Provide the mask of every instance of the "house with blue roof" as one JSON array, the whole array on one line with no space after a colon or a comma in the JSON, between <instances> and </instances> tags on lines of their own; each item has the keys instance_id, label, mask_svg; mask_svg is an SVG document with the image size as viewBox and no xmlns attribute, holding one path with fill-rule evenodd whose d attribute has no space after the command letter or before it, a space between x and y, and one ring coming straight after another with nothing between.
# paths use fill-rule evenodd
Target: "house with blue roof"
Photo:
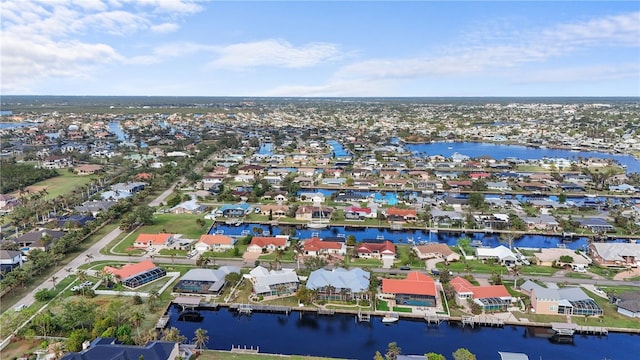
<instances>
[{"instance_id":1,"label":"house with blue roof","mask_svg":"<svg viewBox=\"0 0 640 360\"><path fill-rule=\"evenodd\" d=\"M251 204L245 203L240 203L236 204L226 204L222 206L215 212L217 216L234 217L241 217L246 215L250 213L252 208Z\"/></svg>"},{"instance_id":2,"label":"house with blue roof","mask_svg":"<svg viewBox=\"0 0 640 360\"><path fill-rule=\"evenodd\" d=\"M128 359L135 360L139 359L152 360L174 360L180 355L179 344L175 342L157 341L148 342L145 346L129 345L119 344L115 338L98 338L89 344L87 348L80 352L69 353L63 356L61 360L123 360Z\"/></svg>"},{"instance_id":3,"label":"house with blue roof","mask_svg":"<svg viewBox=\"0 0 640 360\"><path fill-rule=\"evenodd\" d=\"M368 290L370 282L370 273L360 268L354 268L347 270L343 268L337 268L332 270L320 269L311 272L307 281L306 288L317 291L317 296L318 300L329 300L348 301L369 299Z\"/></svg>"}]
</instances>

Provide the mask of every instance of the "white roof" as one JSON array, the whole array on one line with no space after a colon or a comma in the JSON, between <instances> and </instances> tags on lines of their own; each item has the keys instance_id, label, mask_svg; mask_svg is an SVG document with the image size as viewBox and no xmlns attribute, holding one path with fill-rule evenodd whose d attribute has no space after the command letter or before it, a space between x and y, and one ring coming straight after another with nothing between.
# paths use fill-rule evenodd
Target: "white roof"
<instances>
[{"instance_id":1,"label":"white roof","mask_svg":"<svg viewBox=\"0 0 640 360\"><path fill-rule=\"evenodd\" d=\"M310 289L318 289L327 286L332 286L337 289L349 289L353 292L362 292L367 290L369 286L370 273L359 268L355 268L348 270L342 268L338 268L333 270L320 269L312 272L308 278L306 287Z\"/></svg>"},{"instance_id":2,"label":"white roof","mask_svg":"<svg viewBox=\"0 0 640 360\"><path fill-rule=\"evenodd\" d=\"M507 258L512 257L510 258L516 259L515 254L505 246L501 245L495 248L476 248L476 255L479 257L496 257L501 260Z\"/></svg>"}]
</instances>

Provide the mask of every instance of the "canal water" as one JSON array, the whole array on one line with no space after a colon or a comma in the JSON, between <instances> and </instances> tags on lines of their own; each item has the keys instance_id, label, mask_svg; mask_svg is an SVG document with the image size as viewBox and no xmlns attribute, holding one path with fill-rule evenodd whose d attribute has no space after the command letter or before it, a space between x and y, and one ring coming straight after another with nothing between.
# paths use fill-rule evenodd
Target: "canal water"
<instances>
[{"instance_id":1,"label":"canal water","mask_svg":"<svg viewBox=\"0 0 640 360\"><path fill-rule=\"evenodd\" d=\"M519 352L526 353L530 359L597 360L608 359L617 360L636 359L640 351L640 335L611 333L607 336L575 336L573 344L555 344L545 337L538 337L539 331L524 327L508 326L501 328L478 327L472 328L444 322L438 326L417 320L401 320L397 323L389 325L382 324L380 317L372 317L370 322L356 323L355 316L338 314L331 316L303 313L294 311L288 315L278 314L254 313L250 315L239 315L224 308L217 311L201 310L201 321L178 321L180 308L173 306L170 310L170 326L177 327L187 339L192 339L197 328L207 329L209 338L208 349L229 350L233 346L259 347L260 352L269 353L307 355L359 359L372 359L376 351L385 353L388 343L395 341L402 350L402 354L423 355L429 352L441 353L451 360L451 354L458 348L467 348L481 360L499 359L498 351Z\"/></svg>"},{"instance_id":2,"label":"canal water","mask_svg":"<svg viewBox=\"0 0 640 360\"><path fill-rule=\"evenodd\" d=\"M466 236L473 240L479 240L483 246L495 247L501 244L498 234L493 234L481 232L466 233L438 231L437 233L426 230L393 230L386 228L361 228L338 226L332 226L326 229L296 229L295 238L306 239L316 236L323 239L339 237L346 238L353 234L358 242L384 239L400 244L435 242L446 244L450 246L457 245L458 238ZM513 240L513 245L522 248L555 248L559 245L571 249L585 249L588 245L588 238L576 236L572 239L563 239L558 236L532 235L524 235ZM238 226L217 223L210 230L210 234L222 234L230 236L255 235L255 229L260 228L263 236L281 234L284 228L280 226L275 226L245 223ZM613 242L626 242L621 239L617 239Z\"/></svg>"}]
</instances>

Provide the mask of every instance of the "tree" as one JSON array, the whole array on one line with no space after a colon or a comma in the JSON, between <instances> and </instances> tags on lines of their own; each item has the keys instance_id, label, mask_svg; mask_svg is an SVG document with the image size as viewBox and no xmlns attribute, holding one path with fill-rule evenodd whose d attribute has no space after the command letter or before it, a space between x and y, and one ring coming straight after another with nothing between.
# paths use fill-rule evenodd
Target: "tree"
<instances>
[{"instance_id":1,"label":"tree","mask_svg":"<svg viewBox=\"0 0 640 360\"><path fill-rule=\"evenodd\" d=\"M397 344L396 342L392 342L388 344L388 346L387 351L385 355L385 360L396 360L397 356L401 354L401 349Z\"/></svg>"},{"instance_id":2,"label":"tree","mask_svg":"<svg viewBox=\"0 0 640 360\"><path fill-rule=\"evenodd\" d=\"M474 192L469 194L469 205L474 209L480 209L484 207L485 206L485 202L484 197L481 193Z\"/></svg>"},{"instance_id":3,"label":"tree","mask_svg":"<svg viewBox=\"0 0 640 360\"><path fill-rule=\"evenodd\" d=\"M425 354L425 356L427 359L428 360L446 360L446 358L444 355L432 352Z\"/></svg>"},{"instance_id":4,"label":"tree","mask_svg":"<svg viewBox=\"0 0 640 360\"><path fill-rule=\"evenodd\" d=\"M55 289L57 280L58 280L58 277L56 276L52 276L50 280L52 282L53 286L54 290Z\"/></svg>"},{"instance_id":5,"label":"tree","mask_svg":"<svg viewBox=\"0 0 640 360\"><path fill-rule=\"evenodd\" d=\"M209 336L207 335L208 331L207 330L202 328L199 328L195 330L195 337L193 338L194 344L195 345L197 349L203 349L207 348L207 344L209 341Z\"/></svg>"},{"instance_id":6,"label":"tree","mask_svg":"<svg viewBox=\"0 0 640 360\"><path fill-rule=\"evenodd\" d=\"M454 360L476 360L476 356L468 350L465 348L459 348L453 353L452 353Z\"/></svg>"},{"instance_id":7,"label":"tree","mask_svg":"<svg viewBox=\"0 0 640 360\"><path fill-rule=\"evenodd\" d=\"M175 327L170 327L172 328L164 329L162 331L161 341L166 341L182 343L186 340L186 337L180 334L180 330Z\"/></svg>"},{"instance_id":8,"label":"tree","mask_svg":"<svg viewBox=\"0 0 640 360\"><path fill-rule=\"evenodd\" d=\"M155 309L156 304L159 299L160 295L159 296L158 290L155 290L150 292L148 297L147 300L148 306L151 310Z\"/></svg>"}]
</instances>

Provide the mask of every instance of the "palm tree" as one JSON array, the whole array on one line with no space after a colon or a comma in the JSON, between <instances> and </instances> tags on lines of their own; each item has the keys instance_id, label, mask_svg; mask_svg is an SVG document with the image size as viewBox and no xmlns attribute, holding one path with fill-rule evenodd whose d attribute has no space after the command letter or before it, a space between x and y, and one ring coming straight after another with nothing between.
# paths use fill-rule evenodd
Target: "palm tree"
<instances>
[{"instance_id":1,"label":"palm tree","mask_svg":"<svg viewBox=\"0 0 640 360\"><path fill-rule=\"evenodd\" d=\"M86 262L88 262L94 258L94 255L90 253L88 254L86 254L85 261Z\"/></svg>"},{"instance_id":2,"label":"palm tree","mask_svg":"<svg viewBox=\"0 0 640 360\"><path fill-rule=\"evenodd\" d=\"M160 295L157 290L153 290L155 291L150 292L148 298L147 297L147 302L149 306L150 309L154 309L155 307L155 305L158 300L160 296Z\"/></svg>"},{"instance_id":3,"label":"palm tree","mask_svg":"<svg viewBox=\"0 0 640 360\"><path fill-rule=\"evenodd\" d=\"M385 356L385 360L386 359L394 360L398 358L396 357L401 354L401 348L399 347L398 346L396 342L392 342L388 344L387 354L386 352Z\"/></svg>"},{"instance_id":4,"label":"palm tree","mask_svg":"<svg viewBox=\"0 0 640 360\"><path fill-rule=\"evenodd\" d=\"M186 337L180 334L180 330L174 327L170 327L172 328L162 330L162 333L161 340L181 343L185 341Z\"/></svg>"},{"instance_id":5,"label":"palm tree","mask_svg":"<svg viewBox=\"0 0 640 360\"><path fill-rule=\"evenodd\" d=\"M58 279L58 277L56 276L52 276L50 280L52 282L54 289L56 286L56 282Z\"/></svg>"},{"instance_id":6,"label":"palm tree","mask_svg":"<svg viewBox=\"0 0 640 360\"><path fill-rule=\"evenodd\" d=\"M199 328L195 330L195 336L193 339L195 346L199 349L203 349L207 347L207 344L209 340L209 336L207 335L208 331L207 330L202 328Z\"/></svg>"},{"instance_id":7,"label":"palm tree","mask_svg":"<svg viewBox=\"0 0 640 360\"><path fill-rule=\"evenodd\" d=\"M140 325L142 321L146 318L146 315L142 312L138 311L134 311L130 319L133 323L136 328L138 336L139 338L140 334Z\"/></svg>"}]
</instances>

